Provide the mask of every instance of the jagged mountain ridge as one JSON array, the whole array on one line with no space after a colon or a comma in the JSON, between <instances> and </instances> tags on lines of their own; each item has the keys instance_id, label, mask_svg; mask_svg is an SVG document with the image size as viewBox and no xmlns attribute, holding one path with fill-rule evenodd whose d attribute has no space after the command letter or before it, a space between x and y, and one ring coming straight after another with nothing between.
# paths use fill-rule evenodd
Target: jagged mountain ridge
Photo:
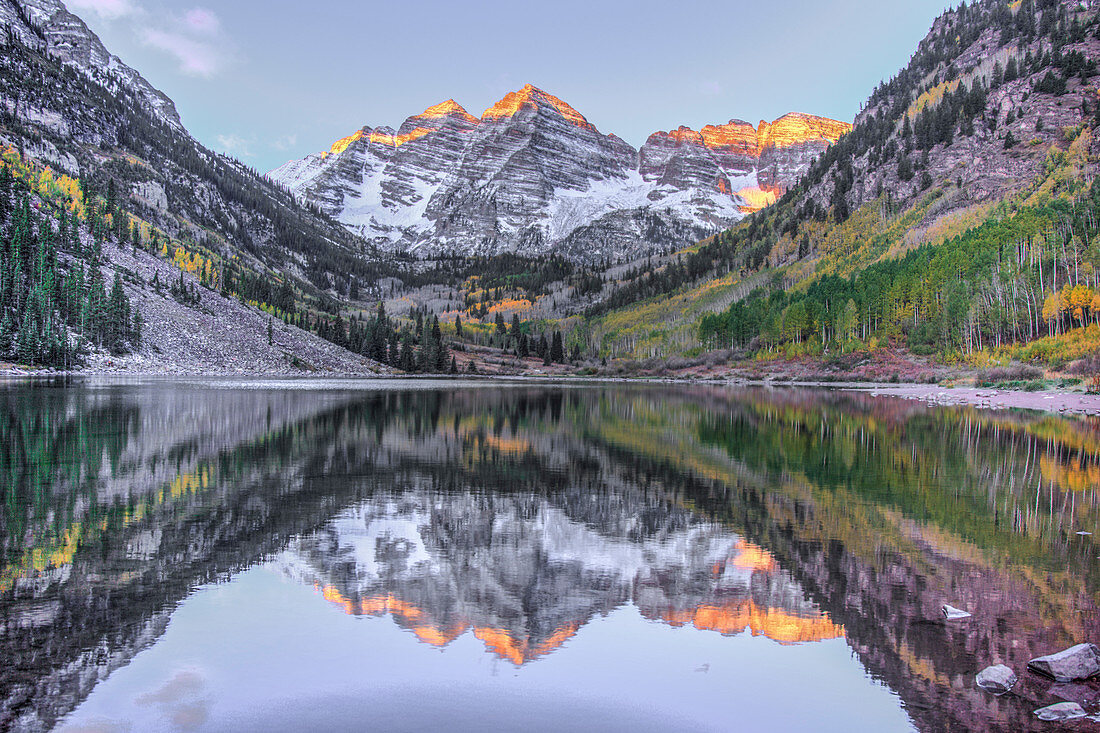
<instances>
[{"instance_id":1,"label":"jagged mountain ridge","mask_svg":"<svg viewBox=\"0 0 1100 733\"><path fill-rule=\"evenodd\" d=\"M301 199L315 203L354 232L386 249L424 253L492 254L509 251L535 255L553 251L582 260L636 254L687 244L741 219L746 213L771 203L808 168L811 161L851 128L847 123L796 113L757 126L738 120L696 131L686 127L652 134L639 151L613 134L603 134L566 102L529 84L507 95L476 119L452 99L407 119L399 129L366 127L305 159L288 162L267 175Z\"/></svg>"}]
</instances>

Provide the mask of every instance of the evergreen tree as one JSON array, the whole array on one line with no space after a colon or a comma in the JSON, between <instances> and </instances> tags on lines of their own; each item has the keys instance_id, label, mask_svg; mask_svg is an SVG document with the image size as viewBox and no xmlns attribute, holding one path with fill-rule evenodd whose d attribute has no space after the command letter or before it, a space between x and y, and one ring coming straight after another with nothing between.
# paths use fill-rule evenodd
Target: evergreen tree
<instances>
[{"instance_id":1,"label":"evergreen tree","mask_svg":"<svg viewBox=\"0 0 1100 733\"><path fill-rule=\"evenodd\" d=\"M564 361L564 351L562 337L560 331L555 331L549 353L549 358L552 363L560 363Z\"/></svg>"},{"instance_id":2,"label":"evergreen tree","mask_svg":"<svg viewBox=\"0 0 1100 733\"><path fill-rule=\"evenodd\" d=\"M521 334L521 326L518 314L514 313L512 318L512 322L509 335L514 342L517 349Z\"/></svg>"},{"instance_id":3,"label":"evergreen tree","mask_svg":"<svg viewBox=\"0 0 1100 733\"><path fill-rule=\"evenodd\" d=\"M127 339L132 322L129 302L122 285L121 277L116 273L107 303L102 338L105 345L113 352L121 352Z\"/></svg>"},{"instance_id":4,"label":"evergreen tree","mask_svg":"<svg viewBox=\"0 0 1100 733\"><path fill-rule=\"evenodd\" d=\"M449 350L443 340L438 317L434 317L433 321L431 337L433 344L433 350L432 354L434 358L432 366L432 371L442 374L446 371L448 360L450 356Z\"/></svg>"},{"instance_id":5,"label":"evergreen tree","mask_svg":"<svg viewBox=\"0 0 1100 733\"><path fill-rule=\"evenodd\" d=\"M413 340L411 335L406 332L401 341L401 348L399 364L399 368L408 373L413 373L417 371L416 356L413 350Z\"/></svg>"}]
</instances>

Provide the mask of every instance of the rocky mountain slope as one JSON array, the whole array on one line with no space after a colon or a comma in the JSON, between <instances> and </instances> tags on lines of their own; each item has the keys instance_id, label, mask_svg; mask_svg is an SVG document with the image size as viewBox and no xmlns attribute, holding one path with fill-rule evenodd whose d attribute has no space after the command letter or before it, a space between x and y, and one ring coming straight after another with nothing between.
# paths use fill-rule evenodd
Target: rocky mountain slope
<instances>
[{"instance_id":1,"label":"rocky mountain slope","mask_svg":"<svg viewBox=\"0 0 1100 733\"><path fill-rule=\"evenodd\" d=\"M505 251L533 254L557 252L579 259L619 258L687 244L742 219L746 212L765 207L807 170L811 161L851 128L846 123L795 113L756 127L738 120L697 131L685 127L653 134L638 151L613 134L602 134L571 106L541 89L528 85L505 96L476 119L451 99L408 119L398 129L365 127L319 153L285 164L267 175L301 200L312 202L354 232L385 249L422 253L494 254Z\"/></svg>"},{"instance_id":2,"label":"rocky mountain slope","mask_svg":"<svg viewBox=\"0 0 1100 733\"><path fill-rule=\"evenodd\" d=\"M31 220L35 243L51 263L51 271L72 279L71 292L62 287L49 288L33 308L21 302L10 307L0 338L0 354L28 365L151 373L377 373L378 364L348 351L348 333L338 315L340 297L354 280L369 286L381 266L364 243L319 212L299 204L284 191L236 161L207 150L187 133L171 100L108 51L82 21L57 0L1 0L0 11L0 178L0 238L28 244L23 232ZM100 334L73 326L86 321L65 312L65 303L77 303L95 316L95 294L82 278L85 270L101 273L106 284L116 280L143 323L136 336L104 342ZM58 348L29 349L21 345L42 341ZM17 270L14 279L25 292L27 287ZM13 208L27 207L25 214L12 214Z\"/></svg>"},{"instance_id":3,"label":"rocky mountain slope","mask_svg":"<svg viewBox=\"0 0 1100 733\"><path fill-rule=\"evenodd\" d=\"M238 258L256 268L269 268L308 280L321 289L355 274L369 276L362 243L322 215L296 203L292 197L240 163L208 150L187 133L171 100L107 50L96 35L59 0L1 0L0 5L0 38L5 48L0 56L0 148L12 146L28 159L50 166L55 175L67 174L100 193L115 187L119 192L119 207L163 230L169 237L198 244L225 258Z\"/></svg>"}]
</instances>

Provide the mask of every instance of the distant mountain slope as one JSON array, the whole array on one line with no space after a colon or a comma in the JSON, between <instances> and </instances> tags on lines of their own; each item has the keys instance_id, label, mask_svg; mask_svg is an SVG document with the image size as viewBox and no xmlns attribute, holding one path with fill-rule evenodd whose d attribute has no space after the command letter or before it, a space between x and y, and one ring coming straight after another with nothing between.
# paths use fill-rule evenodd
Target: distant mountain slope
<instances>
[{"instance_id":1,"label":"distant mountain slope","mask_svg":"<svg viewBox=\"0 0 1100 733\"><path fill-rule=\"evenodd\" d=\"M0 0L0 140L0 146L12 145L26 156L79 179L101 193L112 187L119 191L120 205L165 230L170 236L192 241L226 257L240 257L258 267L269 267L308 279L323 290L335 284L346 290L348 277L366 278L373 273L363 259L364 244L325 217L296 203L290 195L238 162L206 149L186 132L172 101L109 52L84 23L58 0Z\"/></svg>"},{"instance_id":2,"label":"distant mountain slope","mask_svg":"<svg viewBox=\"0 0 1100 733\"><path fill-rule=\"evenodd\" d=\"M354 232L387 249L428 254L560 253L579 259L615 258L681 246L720 229L771 202L806 171L811 161L851 128L845 123L796 113L757 127L737 120L695 131L685 127L653 134L639 152L614 135L604 135L564 101L530 85L505 96L477 119L451 99L406 120L399 129L366 127L335 143L330 149L284 165L267 175L303 200L314 203Z\"/></svg>"}]
</instances>

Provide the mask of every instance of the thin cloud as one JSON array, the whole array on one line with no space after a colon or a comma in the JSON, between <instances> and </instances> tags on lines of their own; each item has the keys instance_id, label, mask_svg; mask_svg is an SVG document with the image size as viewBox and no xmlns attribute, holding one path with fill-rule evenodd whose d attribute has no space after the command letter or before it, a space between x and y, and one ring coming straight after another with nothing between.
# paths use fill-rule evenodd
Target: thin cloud
<instances>
[{"instance_id":1,"label":"thin cloud","mask_svg":"<svg viewBox=\"0 0 1100 733\"><path fill-rule=\"evenodd\" d=\"M210 77L219 72L225 64L227 43L222 32L220 19L213 11L202 7L195 7L180 15L171 14L167 19L167 23L156 27L148 27L142 31L142 40L147 45L165 52L177 60L181 72L193 76Z\"/></svg>"},{"instance_id":2,"label":"thin cloud","mask_svg":"<svg viewBox=\"0 0 1100 733\"><path fill-rule=\"evenodd\" d=\"M140 8L128 0L69 0L68 6L75 11L86 11L94 13L104 20L114 20L139 13Z\"/></svg>"},{"instance_id":3,"label":"thin cloud","mask_svg":"<svg viewBox=\"0 0 1100 733\"><path fill-rule=\"evenodd\" d=\"M698 91L705 96L717 96L721 95L723 91L723 87L721 83L715 80L705 80L698 83Z\"/></svg>"},{"instance_id":4,"label":"thin cloud","mask_svg":"<svg viewBox=\"0 0 1100 733\"><path fill-rule=\"evenodd\" d=\"M255 138L244 138L234 133L226 135L218 135L217 140L219 145L223 150L227 154L238 157L253 157L254 155L252 148L255 143Z\"/></svg>"},{"instance_id":5,"label":"thin cloud","mask_svg":"<svg viewBox=\"0 0 1100 733\"><path fill-rule=\"evenodd\" d=\"M196 40L180 33L153 29L147 29L144 33L143 42L172 56L179 62L181 72L189 75L209 77L215 74L221 67L221 56L217 49L205 42Z\"/></svg>"}]
</instances>

